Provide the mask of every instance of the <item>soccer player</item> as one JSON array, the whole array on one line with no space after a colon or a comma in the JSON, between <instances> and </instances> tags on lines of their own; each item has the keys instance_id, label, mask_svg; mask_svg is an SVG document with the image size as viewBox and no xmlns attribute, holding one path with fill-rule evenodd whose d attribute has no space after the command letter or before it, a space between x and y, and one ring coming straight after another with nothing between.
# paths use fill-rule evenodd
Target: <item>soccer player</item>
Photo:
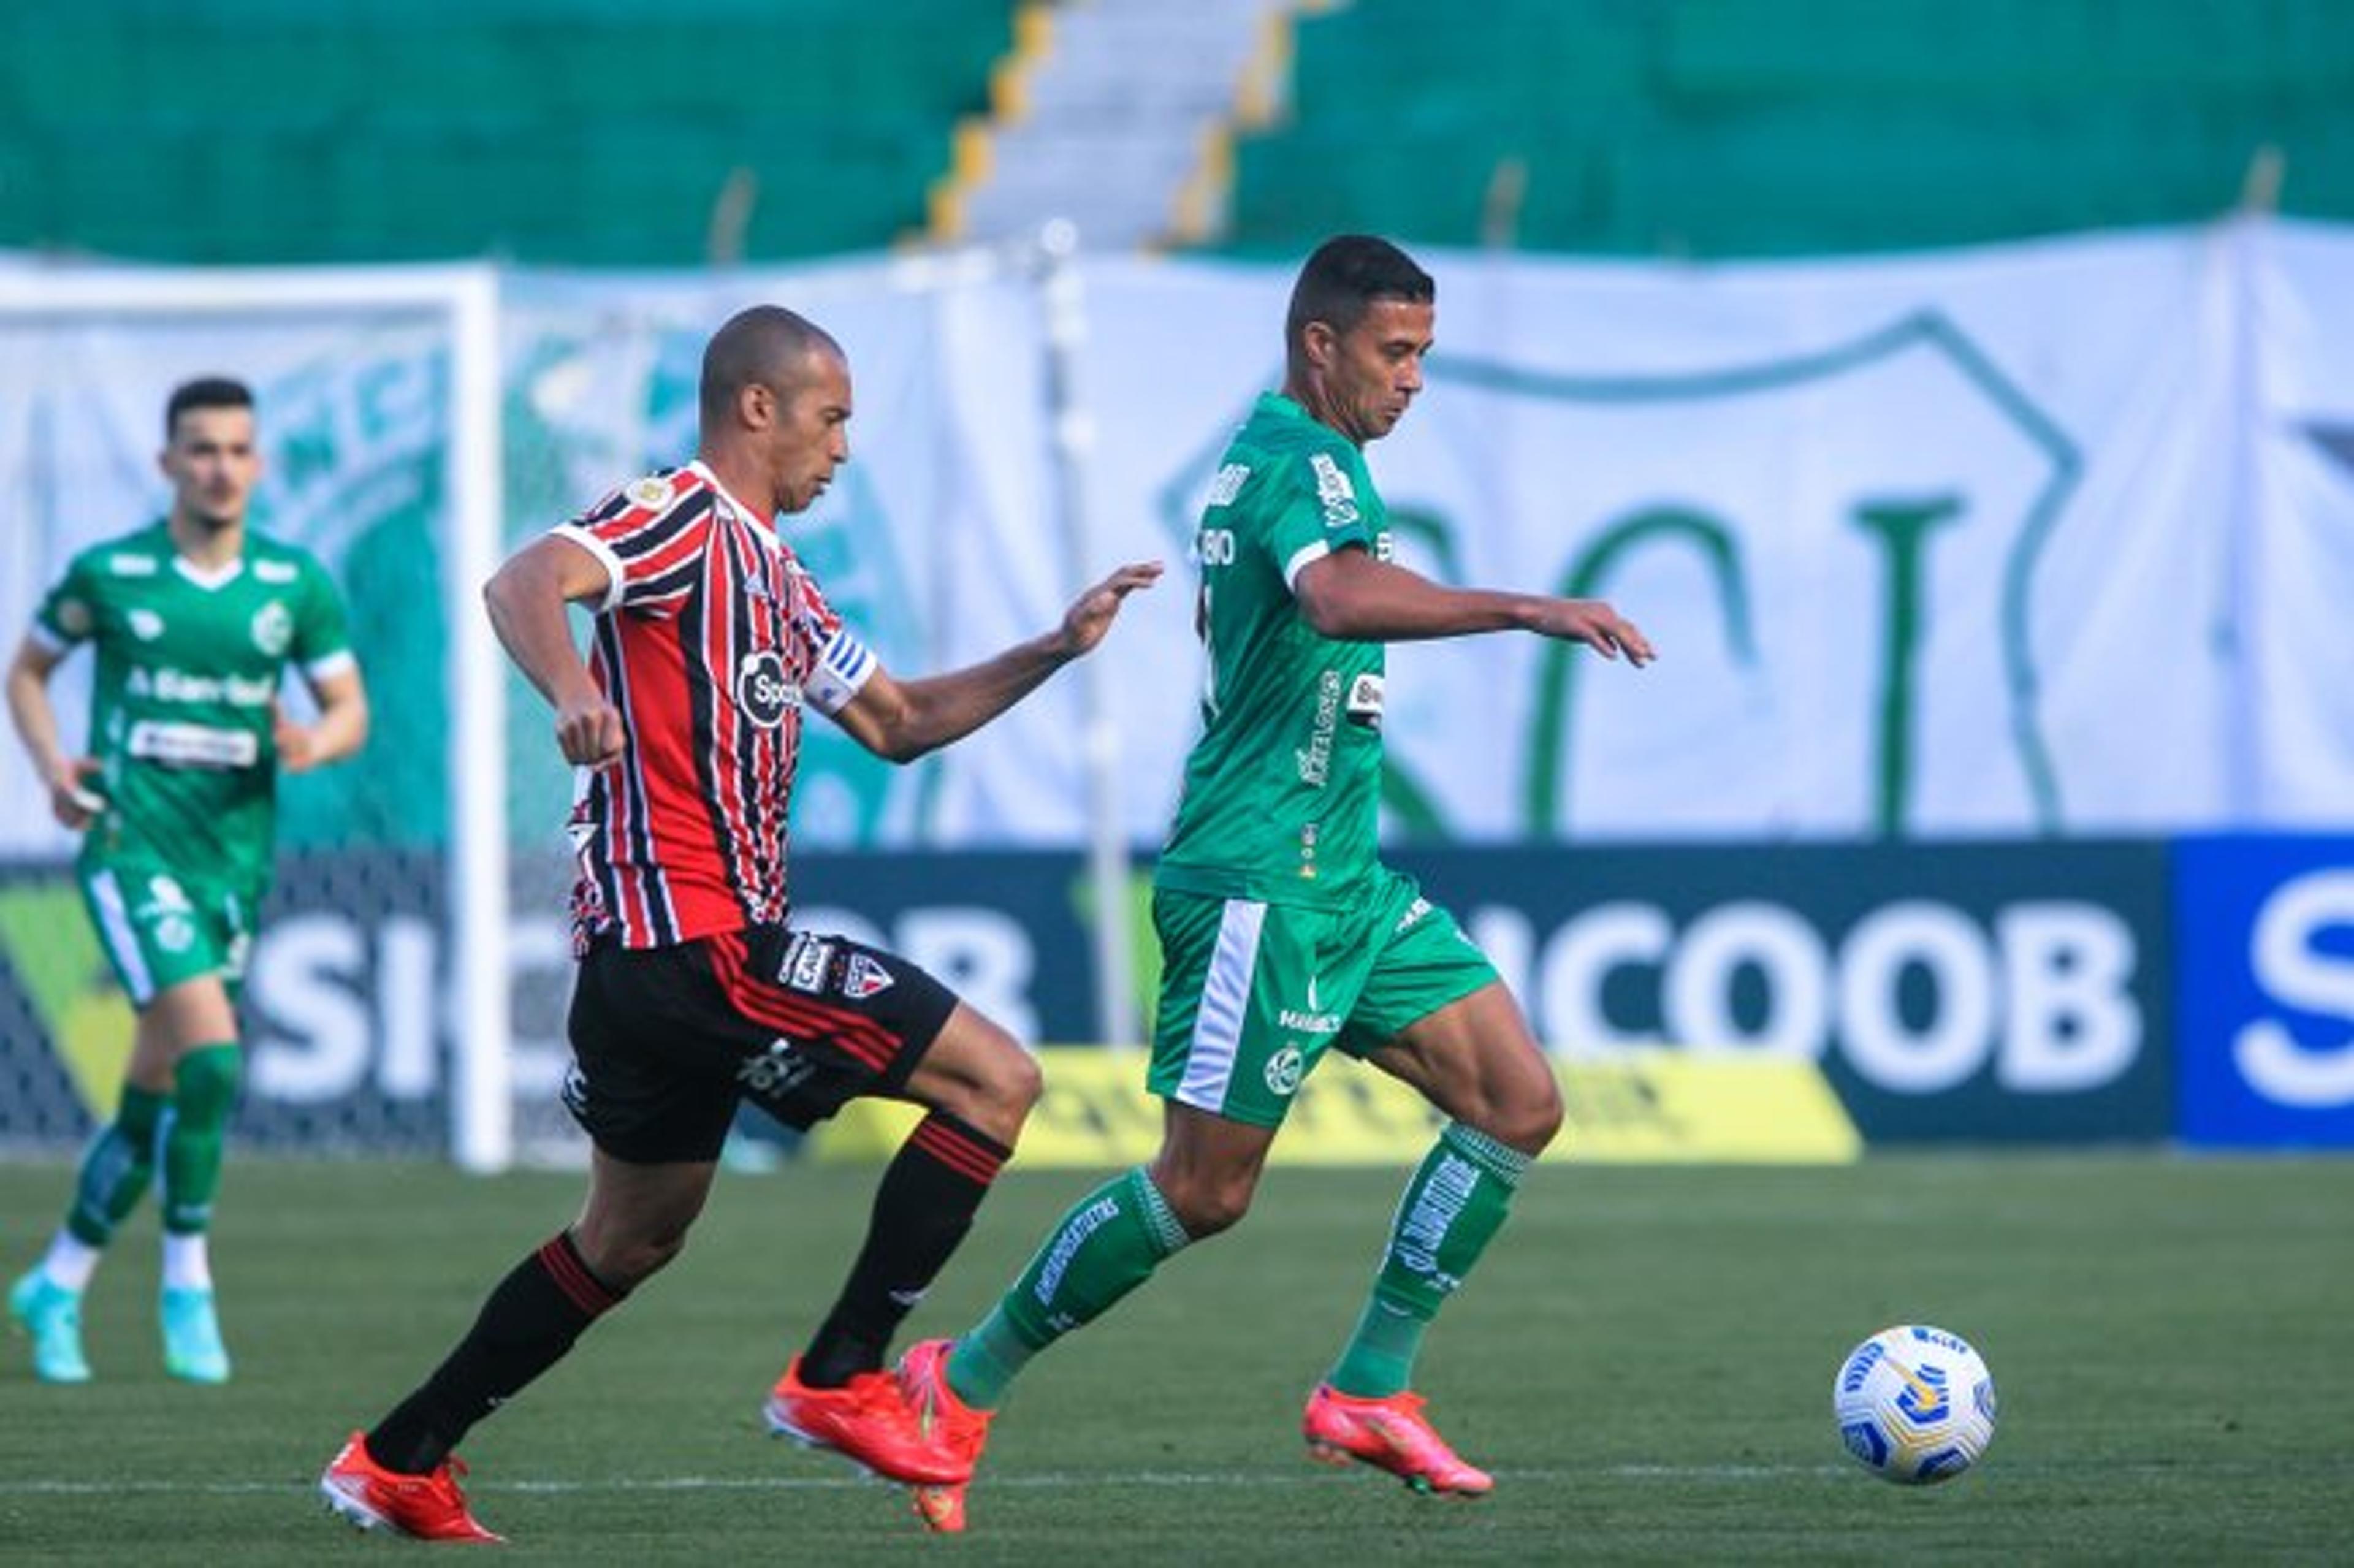
<instances>
[{"instance_id":1,"label":"soccer player","mask_svg":"<svg viewBox=\"0 0 2354 1568\"><path fill-rule=\"evenodd\" d=\"M510 557L486 587L488 612L508 652L552 705L561 754L587 771L571 827L582 870L573 898L578 978L568 1022L575 1059L565 1098L592 1141L588 1196L579 1217L523 1259L492 1292L472 1329L423 1383L334 1458L320 1483L330 1506L357 1524L432 1540L493 1541L459 1492L449 1455L472 1427L564 1356L585 1329L677 1255L709 1191L730 1121L743 1098L802 1129L862 1095L911 1101L928 1111L883 1175L862 1249L832 1310L779 1379L764 1407L769 1427L906 1482L962 1480L970 1467L920 1434L885 1361L892 1334L964 1236L1039 1092L1038 1067L1013 1038L909 961L846 938L788 925L787 814L805 706L816 708L875 754L906 763L983 726L1103 640L1127 595L1158 577L1158 563L1124 566L1080 595L1055 630L954 673L899 682L839 619L772 521L811 505L848 455L851 372L835 341L793 312L761 305L730 318L705 348L697 460L635 481ZM593 663L583 664L565 620L567 602L595 609Z\"/></svg>"},{"instance_id":2,"label":"soccer player","mask_svg":"<svg viewBox=\"0 0 2354 1568\"><path fill-rule=\"evenodd\" d=\"M1370 1463L1431 1494L1481 1495L1491 1478L1458 1457L1428 1423L1410 1385L1423 1333L1500 1227L1522 1176L1563 1118L1555 1079L1511 994L1450 916L1376 857L1385 641L1522 630L1646 663L1650 646L1606 603L1442 587L1394 562L1384 507L1368 475L1362 449L1392 431L1423 386L1422 364L1434 341L1435 283L1410 258L1381 238L1350 236L1326 241L1303 266L1288 306L1283 392L1262 397L1223 458L1195 537L1201 581L1194 621L1208 653L1204 723L1155 882L1153 918L1165 959L1147 1087L1165 1101L1164 1139L1154 1160L1089 1192L1062 1219L994 1311L959 1340L920 1341L901 1361L900 1379L928 1428L960 1457L977 1461L993 1413L1033 1356L1108 1309L1180 1249L1240 1221L1295 1094L1330 1049L1361 1058L1420 1091L1448 1120L1407 1185L1356 1330L1305 1406L1304 1435L1315 1457ZM935 1531L964 1528L964 1487L917 1488L916 1510Z\"/></svg>"},{"instance_id":3,"label":"soccer player","mask_svg":"<svg viewBox=\"0 0 2354 1568\"><path fill-rule=\"evenodd\" d=\"M206 377L180 386L168 399L160 464L173 493L164 519L80 553L45 599L6 674L12 720L61 824L82 833L77 876L103 947L137 1013L133 1048L116 1112L85 1153L69 1213L38 1266L14 1283L9 1309L31 1338L36 1375L49 1383L83 1383L92 1375L80 1340L80 1300L105 1246L161 1170L163 1207L162 1330L165 1371L192 1383L222 1383L232 1372L218 1327L207 1240L241 1069L235 1004L272 861L277 772L302 772L357 750L369 726L366 695L335 588L311 555L248 528L248 505L262 468L250 390L235 380ZM85 641L96 651L87 757L66 751L47 683L63 659ZM292 723L276 701L288 667L301 671L318 706L314 724Z\"/></svg>"}]
</instances>

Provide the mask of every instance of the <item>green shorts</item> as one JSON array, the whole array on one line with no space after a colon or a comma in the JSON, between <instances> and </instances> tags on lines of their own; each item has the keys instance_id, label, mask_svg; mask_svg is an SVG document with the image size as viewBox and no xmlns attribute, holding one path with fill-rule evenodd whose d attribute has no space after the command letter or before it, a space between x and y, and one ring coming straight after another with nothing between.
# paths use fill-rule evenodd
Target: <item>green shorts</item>
<instances>
[{"instance_id":1,"label":"green shorts","mask_svg":"<svg viewBox=\"0 0 2354 1568\"><path fill-rule=\"evenodd\" d=\"M1155 889L1152 912L1164 959L1148 1087L1154 1095L1250 1125L1280 1126L1302 1084L1330 1047L1363 1058L1422 1018L1499 979L1493 968L1447 912L1423 897L1414 879L1384 869L1363 898L1346 909L1326 910Z\"/></svg>"},{"instance_id":2,"label":"green shorts","mask_svg":"<svg viewBox=\"0 0 2354 1568\"><path fill-rule=\"evenodd\" d=\"M217 973L235 999L245 973L260 889L185 876L156 867L119 863L82 864L78 874L84 901L110 961L134 1007L144 1007L160 992L188 980Z\"/></svg>"}]
</instances>

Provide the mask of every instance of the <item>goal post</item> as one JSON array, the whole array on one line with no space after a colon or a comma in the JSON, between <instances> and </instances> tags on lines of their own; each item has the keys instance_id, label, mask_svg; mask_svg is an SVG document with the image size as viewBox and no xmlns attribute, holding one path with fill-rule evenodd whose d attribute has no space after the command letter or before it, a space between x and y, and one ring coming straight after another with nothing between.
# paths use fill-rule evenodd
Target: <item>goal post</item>
<instances>
[{"instance_id":1,"label":"goal post","mask_svg":"<svg viewBox=\"0 0 2354 1568\"><path fill-rule=\"evenodd\" d=\"M447 1139L451 1159L466 1171L500 1171L513 1157L508 1079L508 840L504 813L504 683L494 641L478 604L479 587L495 567L504 538L498 271L487 265L335 269L53 268L33 265L0 270L0 334L84 336L115 326L114 339L133 343L172 330L200 342L206 369L241 373L229 334L256 343L273 329L429 319L445 334L448 396L442 423L445 505L433 528L445 653L443 752L446 990L428 972L405 976L446 998L445 1033L451 1044ZM120 380L137 383L157 419L168 384L192 369L164 352L126 359ZM12 355L20 372L67 366L90 377L97 373L70 350ZM97 536L133 525L139 514L109 514ZM405 678L400 669L367 670L377 691ZM259 411L266 450L271 441L273 409L266 394ZM309 371L298 347L281 351L289 376ZM400 1003L430 1022L429 998L408 997ZM60 704L60 721L78 736L82 717ZM23 582L14 599L29 599L46 584Z\"/></svg>"},{"instance_id":2,"label":"goal post","mask_svg":"<svg viewBox=\"0 0 2354 1568\"><path fill-rule=\"evenodd\" d=\"M245 986L249 1078L239 1136L260 1152L437 1156L473 1172L579 1159L582 1140L558 1103L569 970L560 904L574 867L559 830L575 782L492 633L478 594L514 537L558 522L609 486L695 450L699 353L717 322L759 300L789 300L849 344L875 418L841 486L787 531L835 603L895 669L957 669L1037 630L1099 570L1091 527L1085 310L1068 228L1002 245L741 271L603 276L455 266L228 270L0 264L0 628L21 625L70 554L154 516L163 493L152 463L167 390L191 375L232 373L254 385L268 471L256 498L256 526L318 554L344 590L378 723L362 758L282 784L279 875ZM1096 1037L1117 1047L1139 1039L1132 950L1137 906L1120 794L1119 703L1099 660L993 726L990 743L894 769L825 725L805 736L793 829L796 850L918 852L1086 843L1085 886L1065 890L1088 936ZM0 1144L57 1154L111 1107L131 1020L118 994L92 1012L106 969L63 870L74 841L49 822L27 768L0 765L0 1081L26 1087L0 1115ZM52 686L69 743L81 738L80 658Z\"/></svg>"}]
</instances>

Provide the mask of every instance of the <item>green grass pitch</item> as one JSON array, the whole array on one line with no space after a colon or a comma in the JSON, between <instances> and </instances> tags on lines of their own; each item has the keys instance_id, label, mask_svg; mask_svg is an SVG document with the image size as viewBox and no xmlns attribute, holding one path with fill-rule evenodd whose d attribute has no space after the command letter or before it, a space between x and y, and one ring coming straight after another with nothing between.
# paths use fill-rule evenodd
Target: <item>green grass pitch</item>
<instances>
[{"instance_id":1,"label":"green grass pitch","mask_svg":"<svg viewBox=\"0 0 2354 1568\"><path fill-rule=\"evenodd\" d=\"M1839 1171L1543 1168L1522 1193L1512 1224L1430 1339L1421 1379L1444 1431L1499 1481L1479 1503L1426 1501L1373 1473L1308 1464L1296 1432L1299 1401L1352 1319L1401 1173L1274 1170L1243 1228L1178 1257L1116 1314L1037 1362L999 1425L963 1539L926 1539L896 1490L760 1434L760 1395L832 1296L864 1219L872 1171L726 1173L686 1255L464 1446L478 1514L513 1541L502 1562L562 1563L1293 1564L1628 1563L2313 1563L2354 1558L2354 1160L2220 1160L2106 1155L1881 1157ZM418 1379L467 1322L492 1281L574 1212L577 1176L469 1179L435 1167L231 1162L215 1252L237 1382L208 1390L166 1381L154 1346L153 1210L133 1224L91 1292L88 1337L100 1381L77 1390L35 1384L18 1340L0 1370L0 1558L31 1563L335 1564L407 1550L326 1518L312 1486L331 1450ZM1872 1479L1842 1454L1828 1411L1833 1370L1853 1340L1895 1320L1931 1320L1976 1340L1997 1375L2004 1414L1988 1459L1949 1486L1909 1491ZM910 1331L952 1331L990 1301L1087 1173L1011 1175ZM63 1166L0 1165L0 1233L12 1275L33 1256L66 1191Z\"/></svg>"}]
</instances>

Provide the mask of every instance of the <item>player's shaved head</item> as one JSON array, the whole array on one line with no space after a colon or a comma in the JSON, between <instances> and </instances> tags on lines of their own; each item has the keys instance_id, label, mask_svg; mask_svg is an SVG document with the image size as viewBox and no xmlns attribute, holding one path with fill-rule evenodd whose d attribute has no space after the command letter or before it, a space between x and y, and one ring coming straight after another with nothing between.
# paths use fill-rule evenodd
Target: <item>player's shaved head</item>
<instances>
[{"instance_id":1,"label":"player's shaved head","mask_svg":"<svg viewBox=\"0 0 2354 1568\"><path fill-rule=\"evenodd\" d=\"M838 344L826 332L790 310L774 304L747 308L728 320L709 341L703 356L699 390L699 413L707 430L719 428L727 418L738 394L749 385L767 386L787 398L805 381L814 359L822 354L839 361L845 358Z\"/></svg>"}]
</instances>

